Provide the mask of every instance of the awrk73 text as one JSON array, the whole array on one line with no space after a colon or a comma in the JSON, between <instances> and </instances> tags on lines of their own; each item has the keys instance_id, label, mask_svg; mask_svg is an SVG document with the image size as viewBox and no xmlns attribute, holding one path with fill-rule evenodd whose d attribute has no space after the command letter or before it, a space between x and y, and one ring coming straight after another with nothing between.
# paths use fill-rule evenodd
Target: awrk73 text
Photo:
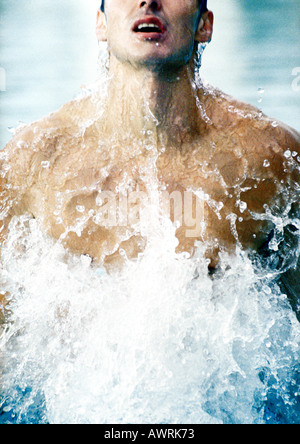
<instances>
[{"instance_id":1,"label":"awrk73 text","mask_svg":"<svg viewBox=\"0 0 300 444\"><path fill-rule=\"evenodd\" d=\"M187 429L165 428L163 429L157 428L150 430L147 437L151 439L151 438L155 438L176 439L191 439L195 438L194 429Z\"/></svg>"}]
</instances>

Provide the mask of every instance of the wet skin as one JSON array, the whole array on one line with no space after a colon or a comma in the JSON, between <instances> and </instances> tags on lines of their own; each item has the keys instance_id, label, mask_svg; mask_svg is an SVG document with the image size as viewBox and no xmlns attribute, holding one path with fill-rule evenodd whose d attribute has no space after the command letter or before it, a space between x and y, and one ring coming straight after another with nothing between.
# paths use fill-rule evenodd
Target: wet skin
<instances>
[{"instance_id":1,"label":"wet skin","mask_svg":"<svg viewBox=\"0 0 300 444\"><path fill-rule=\"evenodd\" d=\"M118 252L121 248L127 252L128 257L133 258L144 249L146 241L130 226L105 227L98 224L95 215L101 211L99 196L103 190L118 193L121 183L123 191L149 191L151 184L156 184L159 190L168 192L189 190L200 191L204 204L205 231L198 237L187 237L184 223L176 232L179 243L176 251L192 252L196 239L207 244L207 254L214 266L218 260L218 250L223 249L233 252L238 241L245 248L258 249L267 237L270 230L268 221L255 220L252 213L265 214L265 205L286 205L285 191L289 189L290 195L298 179L297 161L295 157L286 158L287 149L292 153L299 152L298 135L292 130L265 117L257 110L247 105L239 103L219 92L213 91L205 95L205 108L208 122L200 121L201 131L175 145L155 143L149 135L151 149L146 149L145 137L138 140L126 135L122 138L106 136L103 118L95 119L97 112L93 100L89 97L67 104L57 112L48 117L21 130L8 145L3 155L6 159L2 168L6 171L2 187L2 202L8 213L4 223L6 227L12 216L28 213L39 220L46 231L56 239L60 239L71 252L90 255L94 260L110 264L120 259ZM80 234L68 229L75 226L79 219L83 221Z\"/></svg>"},{"instance_id":2,"label":"wet skin","mask_svg":"<svg viewBox=\"0 0 300 444\"><path fill-rule=\"evenodd\" d=\"M285 209L288 200L294 201L299 177L297 158L299 151L299 134L292 129L263 115L259 110L236 100L212 88L206 89L194 81L195 44L211 41L213 16L210 10L198 21L198 1L174 3L170 0L146 2L111 0L107 3L106 17L99 12L97 22L98 40L107 40L110 56L110 82L107 101L96 93L69 103L53 114L20 130L2 152L2 179L1 189L3 217L2 237L4 242L9 222L14 215L31 214L53 238L60 239L65 247L75 254L85 254L110 268L122 262L120 250L124 250L128 258L135 258L144 250L147 239L133 226L103 226L96 217L102 211L99 196L104 190L114 193L140 191L150 194L153 185L162 191L183 193L188 190L197 194L203 208L203 230L196 236L187 236L188 222L177 228L178 252L184 251L193 254L196 241L205 243L211 269L217 265L219 250L234 251L236 246L257 250L267 238L272 226L265 218L253 214L266 214L266 206ZM138 26L153 23L158 29L138 32ZM287 159L286 151L294 153L294 157ZM172 221L177 218L169 214Z\"/></svg>"}]
</instances>

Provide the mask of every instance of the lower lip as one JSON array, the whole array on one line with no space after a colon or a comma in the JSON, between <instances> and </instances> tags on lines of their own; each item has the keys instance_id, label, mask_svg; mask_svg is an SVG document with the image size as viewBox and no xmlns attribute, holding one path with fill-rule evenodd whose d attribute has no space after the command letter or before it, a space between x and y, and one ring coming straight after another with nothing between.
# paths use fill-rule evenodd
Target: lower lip
<instances>
[{"instance_id":1,"label":"lower lip","mask_svg":"<svg viewBox=\"0 0 300 444\"><path fill-rule=\"evenodd\" d=\"M137 32L135 33L138 38L142 40L155 41L157 41L162 40L165 34L166 33L150 32Z\"/></svg>"}]
</instances>

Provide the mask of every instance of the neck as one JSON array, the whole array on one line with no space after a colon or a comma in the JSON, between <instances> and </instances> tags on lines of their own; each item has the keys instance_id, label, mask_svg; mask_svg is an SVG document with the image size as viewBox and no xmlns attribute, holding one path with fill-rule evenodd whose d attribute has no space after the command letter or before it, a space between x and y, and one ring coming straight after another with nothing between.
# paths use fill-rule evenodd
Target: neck
<instances>
[{"instance_id":1,"label":"neck","mask_svg":"<svg viewBox=\"0 0 300 444\"><path fill-rule=\"evenodd\" d=\"M106 121L106 131L111 134L120 135L129 134L135 138L150 137L158 144L167 145L179 145L185 142L190 142L200 134L204 124L198 106L200 92L195 87L192 65L187 65L174 75L154 71L144 68L138 69L128 64L121 63L112 56L110 60L109 82Z\"/></svg>"}]
</instances>

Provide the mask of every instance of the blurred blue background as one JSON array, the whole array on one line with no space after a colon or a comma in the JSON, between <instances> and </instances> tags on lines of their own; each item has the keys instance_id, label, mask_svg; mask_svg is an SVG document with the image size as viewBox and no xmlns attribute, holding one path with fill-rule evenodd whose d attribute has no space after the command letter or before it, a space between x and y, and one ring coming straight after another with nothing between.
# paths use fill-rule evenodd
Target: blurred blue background
<instances>
[{"instance_id":1,"label":"blurred blue background","mask_svg":"<svg viewBox=\"0 0 300 444\"><path fill-rule=\"evenodd\" d=\"M0 148L4 147L11 135L7 128L14 127L21 123L29 123L55 110L78 93L81 85L91 82L96 79L98 48L94 30L96 10L101 0L0 0ZM208 0L209 7L215 14L215 30L213 40L205 52L203 59L202 75L208 82L241 100L247 101L261 108L263 112L300 130L300 0Z\"/></svg>"}]
</instances>

